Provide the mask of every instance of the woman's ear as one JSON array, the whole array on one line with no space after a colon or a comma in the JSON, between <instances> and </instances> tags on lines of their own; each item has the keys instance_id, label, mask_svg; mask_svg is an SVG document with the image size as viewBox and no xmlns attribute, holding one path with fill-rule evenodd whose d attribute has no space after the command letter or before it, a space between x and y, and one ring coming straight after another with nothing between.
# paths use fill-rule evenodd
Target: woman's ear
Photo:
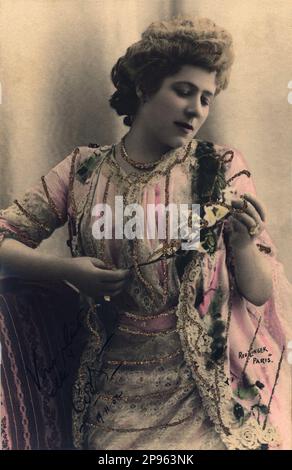
<instances>
[{"instance_id":1,"label":"woman's ear","mask_svg":"<svg viewBox=\"0 0 292 470\"><path fill-rule=\"evenodd\" d=\"M141 89L137 84L136 89L136 93L141 103L142 104L143 104L147 102L147 98L145 93L144 93Z\"/></svg>"}]
</instances>

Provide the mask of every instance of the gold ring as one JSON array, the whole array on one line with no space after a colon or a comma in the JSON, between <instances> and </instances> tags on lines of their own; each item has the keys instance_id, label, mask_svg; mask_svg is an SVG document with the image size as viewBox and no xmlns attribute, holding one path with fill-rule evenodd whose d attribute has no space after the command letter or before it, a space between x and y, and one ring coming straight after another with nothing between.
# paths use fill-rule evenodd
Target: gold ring
<instances>
[{"instance_id":1,"label":"gold ring","mask_svg":"<svg viewBox=\"0 0 292 470\"><path fill-rule=\"evenodd\" d=\"M257 224L253 226L248 230L250 235L253 236L257 234L258 234L260 227L260 226L261 225Z\"/></svg>"}]
</instances>

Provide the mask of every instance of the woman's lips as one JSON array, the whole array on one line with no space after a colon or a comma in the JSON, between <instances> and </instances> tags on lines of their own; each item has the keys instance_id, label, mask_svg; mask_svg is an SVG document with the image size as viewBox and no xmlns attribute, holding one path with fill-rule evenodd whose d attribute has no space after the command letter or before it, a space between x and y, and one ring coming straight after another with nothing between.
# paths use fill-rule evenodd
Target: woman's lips
<instances>
[{"instance_id":1,"label":"woman's lips","mask_svg":"<svg viewBox=\"0 0 292 470\"><path fill-rule=\"evenodd\" d=\"M179 130L185 134L189 134L189 133L193 132L193 128L184 127L186 126L182 123L176 122L174 123Z\"/></svg>"}]
</instances>

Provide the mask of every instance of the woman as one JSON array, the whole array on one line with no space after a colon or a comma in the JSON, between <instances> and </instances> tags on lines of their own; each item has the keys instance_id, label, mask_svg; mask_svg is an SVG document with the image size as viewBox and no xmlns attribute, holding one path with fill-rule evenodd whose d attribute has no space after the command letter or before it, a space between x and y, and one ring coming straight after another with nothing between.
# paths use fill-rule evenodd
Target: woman
<instances>
[{"instance_id":1,"label":"woman","mask_svg":"<svg viewBox=\"0 0 292 470\"><path fill-rule=\"evenodd\" d=\"M233 58L232 40L229 34L209 20L175 18L169 21L153 23L144 32L140 41L132 45L113 67L112 80L117 90L109 102L130 129L118 144L101 147L96 145L77 148L44 178L42 183L1 213L2 246L0 252L0 261L4 272L31 279L65 280L77 287L90 307L86 316L89 334L74 388L73 424L76 447L94 449L259 449L291 448L290 421L290 391L284 356L286 341L281 324L291 313L292 289L275 257L275 249L265 229L265 212L258 198L243 156L235 149L197 140L193 138L207 118L213 101L220 91L227 87ZM201 204L203 249L190 250L187 256L170 248L171 237L168 230L165 238L122 238L108 233L108 215L97 204L107 204L115 214L116 196L120 196L125 206L140 204L145 210L148 204ZM66 221L68 217L73 259L61 259L31 250ZM164 256L150 262L162 242ZM217 215L222 207L226 208L225 217ZM213 209L213 223L207 218Z\"/></svg>"}]
</instances>

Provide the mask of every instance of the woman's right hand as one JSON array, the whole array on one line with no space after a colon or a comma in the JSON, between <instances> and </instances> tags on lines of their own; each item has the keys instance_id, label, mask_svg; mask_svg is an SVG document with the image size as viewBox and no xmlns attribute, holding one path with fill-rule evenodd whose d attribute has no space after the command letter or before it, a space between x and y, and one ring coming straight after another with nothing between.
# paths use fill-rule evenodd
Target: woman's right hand
<instances>
[{"instance_id":1,"label":"woman's right hand","mask_svg":"<svg viewBox=\"0 0 292 470\"><path fill-rule=\"evenodd\" d=\"M82 293L91 297L96 300L101 296L109 296L114 297L123 291L131 276L131 271L128 269L117 269L113 270L106 268L105 263L97 258L89 257L80 257L67 260L69 264L66 264L65 277L66 280L78 288Z\"/></svg>"}]
</instances>

